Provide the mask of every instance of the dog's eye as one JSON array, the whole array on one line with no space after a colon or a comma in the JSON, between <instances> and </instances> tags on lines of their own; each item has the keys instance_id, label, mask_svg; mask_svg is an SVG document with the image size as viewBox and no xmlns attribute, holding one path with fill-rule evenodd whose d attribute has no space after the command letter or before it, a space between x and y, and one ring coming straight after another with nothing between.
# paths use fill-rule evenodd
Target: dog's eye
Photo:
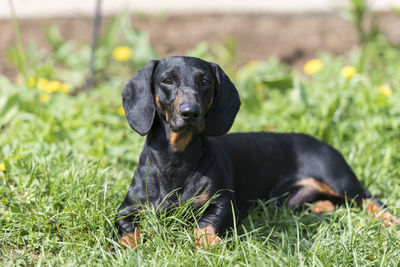
<instances>
[{"instance_id":1,"label":"dog's eye","mask_svg":"<svg viewBox=\"0 0 400 267\"><path fill-rule=\"evenodd\" d=\"M163 80L162 83L169 85L171 85L173 83L171 79L169 78L167 78Z\"/></svg>"},{"instance_id":2,"label":"dog's eye","mask_svg":"<svg viewBox=\"0 0 400 267\"><path fill-rule=\"evenodd\" d=\"M211 84L211 82L209 80L203 79L201 82L202 85L206 85L207 86Z\"/></svg>"}]
</instances>

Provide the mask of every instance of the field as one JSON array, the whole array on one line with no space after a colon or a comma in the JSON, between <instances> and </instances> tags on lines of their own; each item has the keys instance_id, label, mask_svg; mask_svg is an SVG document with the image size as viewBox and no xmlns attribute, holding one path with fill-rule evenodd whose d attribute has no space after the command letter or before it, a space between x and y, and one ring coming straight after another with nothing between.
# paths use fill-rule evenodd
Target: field
<instances>
[{"instance_id":1,"label":"field","mask_svg":"<svg viewBox=\"0 0 400 267\"><path fill-rule=\"evenodd\" d=\"M337 209L331 214L313 214L307 208L301 212L276 207L273 203L259 201L248 217L223 237L221 245L208 249L195 249L193 229L197 215L187 206L180 207L168 216L149 210L141 222L143 236L137 248L124 250L115 243L118 237L113 226L116 210L124 197L135 169L144 139L130 129L124 116L120 94L127 80L150 59L157 57L146 34L130 27L126 17L118 17L110 22L100 40L95 63L96 73L96 86L90 90L84 90L90 51L89 45L75 40L63 40L56 27L50 27L46 34L52 54L43 53L33 44L23 47L21 43L9 50L8 58L14 63L20 74L14 82L0 75L0 265L66 265L203 266L209 264L219 266L242 265L259 266L268 265L296 266L303 265L332 266L396 266L400 261L400 235L398 226L384 227L379 220L369 217L362 209L350 203ZM314 60L307 63L302 71L295 70L273 57L265 61L252 61L239 68L236 63L234 42L231 38L221 44L212 46L202 43L185 53L219 63L234 82L240 94L243 105L230 132L249 131L302 132L329 143L341 151L365 187L386 204L391 212L400 217L400 48L378 31L366 35L358 47L341 56L322 53ZM114 245L115 250L110 250L110 244Z\"/></svg>"}]
</instances>

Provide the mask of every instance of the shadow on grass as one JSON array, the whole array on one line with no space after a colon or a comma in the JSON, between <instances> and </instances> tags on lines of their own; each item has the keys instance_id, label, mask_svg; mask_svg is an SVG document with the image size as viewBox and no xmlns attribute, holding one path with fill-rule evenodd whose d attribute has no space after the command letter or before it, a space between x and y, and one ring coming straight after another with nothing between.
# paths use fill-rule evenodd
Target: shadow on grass
<instances>
[{"instance_id":1,"label":"shadow on grass","mask_svg":"<svg viewBox=\"0 0 400 267\"><path fill-rule=\"evenodd\" d=\"M306 248L311 246L315 237L323 224L328 225L336 221L338 215L323 213L312 213L307 206L298 210L294 210L286 206L278 205L272 200L267 201L257 200L255 205L251 209L246 217L239 223L236 233L241 241L250 240L264 244L269 247L273 247L281 249L285 247L292 251L302 242ZM227 236L234 234L234 230Z\"/></svg>"}]
</instances>

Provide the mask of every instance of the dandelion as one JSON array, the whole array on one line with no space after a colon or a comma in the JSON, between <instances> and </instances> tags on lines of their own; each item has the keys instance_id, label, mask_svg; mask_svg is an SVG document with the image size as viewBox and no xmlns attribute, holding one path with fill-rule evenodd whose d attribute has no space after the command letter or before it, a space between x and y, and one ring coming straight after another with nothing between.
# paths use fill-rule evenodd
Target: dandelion
<instances>
[{"instance_id":1,"label":"dandelion","mask_svg":"<svg viewBox=\"0 0 400 267\"><path fill-rule=\"evenodd\" d=\"M121 107L123 106L119 107L117 111L118 115L123 116L125 115L125 112L123 107Z\"/></svg>"},{"instance_id":2,"label":"dandelion","mask_svg":"<svg viewBox=\"0 0 400 267\"><path fill-rule=\"evenodd\" d=\"M311 75L318 72L322 70L323 66L323 64L321 60L317 59L312 59L305 63L304 67L303 68L304 73Z\"/></svg>"},{"instance_id":3,"label":"dandelion","mask_svg":"<svg viewBox=\"0 0 400 267\"><path fill-rule=\"evenodd\" d=\"M55 80L50 80L52 81L48 81L43 91L47 93L53 93L59 91L60 87L61 87L61 83L59 81Z\"/></svg>"},{"instance_id":4,"label":"dandelion","mask_svg":"<svg viewBox=\"0 0 400 267\"><path fill-rule=\"evenodd\" d=\"M48 103L50 100L50 95L46 94L41 94L39 98L40 103Z\"/></svg>"},{"instance_id":5,"label":"dandelion","mask_svg":"<svg viewBox=\"0 0 400 267\"><path fill-rule=\"evenodd\" d=\"M38 90L42 92L51 94L56 92L69 93L71 89L69 85L67 83L63 83L57 80L50 80L43 78L39 78L37 81L36 86L38 89ZM28 80L28 86L29 84L30 80L29 82ZM33 85L34 87L34 83L32 83Z\"/></svg>"},{"instance_id":6,"label":"dandelion","mask_svg":"<svg viewBox=\"0 0 400 267\"><path fill-rule=\"evenodd\" d=\"M6 171L5 164L4 163L0 163L0 171L5 172Z\"/></svg>"},{"instance_id":7,"label":"dandelion","mask_svg":"<svg viewBox=\"0 0 400 267\"><path fill-rule=\"evenodd\" d=\"M68 84L64 83L62 83L59 88L59 91L63 93L69 93L70 91L70 86Z\"/></svg>"},{"instance_id":8,"label":"dandelion","mask_svg":"<svg viewBox=\"0 0 400 267\"><path fill-rule=\"evenodd\" d=\"M41 91L45 91L45 89L49 81L47 79L43 78L39 78L36 85L37 85L37 88Z\"/></svg>"},{"instance_id":9,"label":"dandelion","mask_svg":"<svg viewBox=\"0 0 400 267\"><path fill-rule=\"evenodd\" d=\"M117 61L128 61L132 56L132 52L131 48L130 48L126 46L119 46L115 48L112 53L112 57Z\"/></svg>"},{"instance_id":10,"label":"dandelion","mask_svg":"<svg viewBox=\"0 0 400 267\"><path fill-rule=\"evenodd\" d=\"M28 78L28 83L27 83L29 88L31 88L35 87L36 83L36 81L35 77L32 77Z\"/></svg>"},{"instance_id":11,"label":"dandelion","mask_svg":"<svg viewBox=\"0 0 400 267\"><path fill-rule=\"evenodd\" d=\"M378 89L379 93L389 97L390 96L392 95L392 90L389 86L385 85L380 85Z\"/></svg>"},{"instance_id":12,"label":"dandelion","mask_svg":"<svg viewBox=\"0 0 400 267\"><path fill-rule=\"evenodd\" d=\"M39 90L40 91L47 93L54 93L58 91L65 93L69 92L70 88L68 84L61 83L60 81L56 80L48 80L44 78L39 78L37 82L37 87Z\"/></svg>"},{"instance_id":13,"label":"dandelion","mask_svg":"<svg viewBox=\"0 0 400 267\"><path fill-rule=\"evenodd\" d=\"M347 80L351 79L357 72L356 68L352 66L348 65L347 65L343 67L340 72L341 72L341 75Z\"/></svg>"}]
</instances>

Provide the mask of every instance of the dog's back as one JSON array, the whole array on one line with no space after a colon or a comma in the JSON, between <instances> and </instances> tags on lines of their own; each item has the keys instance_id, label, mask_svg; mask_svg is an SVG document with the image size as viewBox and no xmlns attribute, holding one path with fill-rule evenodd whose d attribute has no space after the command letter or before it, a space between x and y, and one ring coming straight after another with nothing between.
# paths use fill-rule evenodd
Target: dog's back
<instances>
[{"instance_id":1,"label":"dog's back","mask_svg":"<svg viewBox=\"0 0 400 267\"><path fill-rule=\"evenodd\" d=\"M339 195L343 196L346 194L352 197L362 198L366 197L367 192L362 188L356 177L340 153L332 147L318 140L307 135L295 133L279 133L258 132L254 133L234 133L211 139L212 144L223 149L229 155L234 171L234 183L235 193L238 203L247 203L251 200L258 199L268 199L272 197L278 197L285 193L296 189L296 182L311 178L328 186ZM243 205L244 210L250 205Z\"/></svg>"}]
</instances>

